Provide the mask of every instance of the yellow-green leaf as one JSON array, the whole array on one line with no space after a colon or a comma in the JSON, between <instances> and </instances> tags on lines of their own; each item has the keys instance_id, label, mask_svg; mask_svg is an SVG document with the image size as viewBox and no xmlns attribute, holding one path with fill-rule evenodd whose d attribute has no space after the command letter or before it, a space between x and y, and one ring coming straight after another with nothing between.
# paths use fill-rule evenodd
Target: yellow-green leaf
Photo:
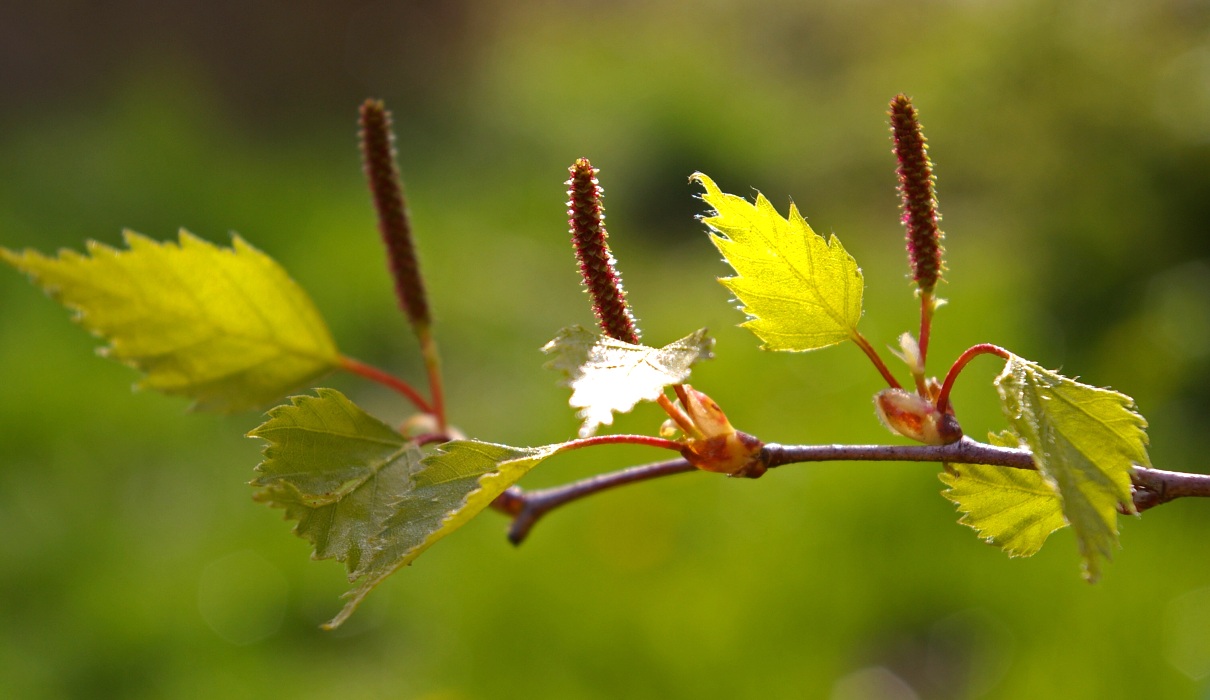
<instances>
[{"instance_id":1,"label":"yellow-green leaf","mask_svg":"<svg viewBox=\"0 0 1210 700\"><path fill-rule=\"evenodd\" d=\"M287 519L298 521L293 532L313 543L316 559L334 558L345 563L351 582L361 582L346 594L348 602L327 627L339 626L378 584L476 515L539 462L561 450L565 444L523 449L474 441L447 442L425 458L415 444L358 407L341 393L331 389L317 389L317 396L298 396L271 411L269 420L248 435L268 441L253 486L258 487L257 500L285 510Z\"/></svg>"},{"instance_id":2,"label":"yellow-green leaf","mask_svg":"<svg viewBox=\"0 0 1210 700\"><path fill-rule=\"evenodd\" d=\"M325 323L307 294L270 258L235 235L231 248L217 247L182 230L178 243L160 243L132 232L125 232L126 251L89 241L86 255L67 250L52 258L30 250L19 253L0 248L0 258L25 273L67 307L76 311L79 323L110 342L105 354L146 374L137 385L194 399L196 408L232 412L266 405L338 366L340 356Z\"/></svg>"},{"instance_id":3,"label":"yellow-green leaf","mask_svg":"<svg viewBox=\"0 0 1210 700\"><path fill-rule=\"evenodd\" d=\"M689 376L691 366L698 361L711 358L714 341L703 328L661 348L634 345L608 337L597 335L579 326L564 329L541 350L552 356L546 366L566 374L566 383L573 391L569 404L579 410L578 415L583 421L580 437L590 436L602 425L612 424L614 413L628 413L639 401L655 401L667 386L684 382Z\"/></svg>"},{"instance_id":4,"label":"yellow-green leaf","mask_svg":"<svg viewBox=\"0 0 1210 700\"><path fill-rule=\"evenodd\" d=\"M963 515L958 521L976 530L980 537L1000 548L1011 557L1030 557L1040 549L1049 535L1067 524L1062 512L1062 502L1054 488L1041 473L1031 470L969 464L954 464L938 476L949 487L941 495L955 503ZM990 434L989 443L1014 448L1021 446L1019 440L1010 430L1000 435Z\"/></svg>"},{"instance_id":5,"label":"yellow-green leaf","mask_svg":"<svg viewBox=\"0 0 1210 700\"><path fill-rule=\"evenodd\" d=\"M721 191L710 178L698 172L692 177L707 190L701 198L716 211L702 220L712 229L711 239L737 274L719 281L734 293L751 319L742 324L763 341L766 350L805 351L826 347L852 338L862 314L863 279L860 268L834 235L827 240L815 233L791 203L788 219L780 216L765 196L758 194L755 204Z\"/></svg>"},{"instance_id":6,"label":"yellow-green leaf","mask_svg":"<svg viewBox=\"0 0 1210 700\"><path fill-rule=\"evenodd\" d=\"M995 382L1005 414L1012 428L1032 452L1040 473L1059 492L1064 516L1072 526L1083 561L1084 576L1094 582L1100 575L1100 559L1110 559L1118 543L1118 507L1133 511L1130 476L1133 465L1148 466L1146 422L1136 411L1132 398L1118 392L1083 384L1013 355Z\"/></svg>"}]
</instances>

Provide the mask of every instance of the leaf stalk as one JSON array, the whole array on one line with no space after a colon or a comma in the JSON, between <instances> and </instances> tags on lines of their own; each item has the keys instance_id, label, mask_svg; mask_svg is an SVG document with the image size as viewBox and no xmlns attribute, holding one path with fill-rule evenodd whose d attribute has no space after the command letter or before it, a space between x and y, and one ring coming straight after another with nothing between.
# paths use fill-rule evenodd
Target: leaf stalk
<instances>
[{"instance_id":1,"label":"leaf stalk","mask_svg":"<svg viewBox=\"0 0 1210 700\"><path fill-rule=\"evenodd\" d=\"M927 354L931 333L931 326L932 320L936 306L936 300L932 292L926 292L922 291L920 294L921 304L921 314L919 338L918 342L920 353L920 363L923 368L927 361Z\"/></svg>"},{"instance_id":2,"label":"leaf stalk","mask_svg":"<svg viewBox=\"0 0 1210 700\"><path fill-rule=\"evenodd\" d=\"M1007 360L1011 359L1013 353L993 344L985 343L973 346L960 355L951 367L944 380L937 398L936 406L939 412L944 413L949 409L949 396L956 378L967 364L976 357L983 354L992 354Z\"/></svg>"},{"instance_id":3,"label":"leaf stalk","mask_svg":"<svg viewBox=\"0 0 1210 700\"><path fill-rule=\"evenodd\" d=\"M433 405L406 381L387 372L347 356L340 356L340 368L347 371L388 387L403 395L419 410L425 413L436 415ZM445 429L443 425L440 429L443 433Z\"/></svg>"},{"instance_id":4,"label":"leaf stalk","mask_svg":"<svg viewBox=\"0 0 1210 700\"><path fill-rule=\"evenodd\" d=\"M876 350L862 334L854 329L852 332L851 338L856 345L864 352L874 365L891 388L900 389L901 385L891 372Z\"/></svg>"}]
</instances>

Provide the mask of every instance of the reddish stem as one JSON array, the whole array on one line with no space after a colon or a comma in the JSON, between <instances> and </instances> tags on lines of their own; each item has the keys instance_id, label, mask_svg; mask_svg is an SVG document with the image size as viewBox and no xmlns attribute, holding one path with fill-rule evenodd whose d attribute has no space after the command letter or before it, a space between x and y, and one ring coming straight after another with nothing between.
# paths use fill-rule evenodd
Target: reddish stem
<instances>
[{"instance_id":1,"label":"reddish stem","mask_svg":"<svg viewBox=\"0 0 1210 700\"><path fill-rule=\"evenodd\" d=\"M962 370L974 357L984 354L991 354L1001 357L1007 361L1013 357L1012 353L996 345L986 343L973 346L960 355L951 367L945 378L940 392L938 396L936 405L939 412L943 414L947 411L950 392L958 375Z\"/></svg>"},{"instance_id":2,"label":"reddish stem","mask_svg":"<svg viewBox=\"0 0 1210 700\"><path fill-rule=\"evenodd\" d=\"M900 384L890 372L888 368L871 344L855 329L852 333L851 339L857 344L873 363L891 388L899 389L902 388Z\"/></svg>"},{"instance_id":3,"label":"reddish stem","mask_svg":"<svg viewBox=\"0 0 1210 700\"><path fill-rule=\"evenodd\" d=\"M346 356L340 356L340 368L391 388L402 394L412 402L418 410L429 414L436 415L433 405L421 395L407 382L384 371ZM443 425L441 431L445 432Z\"/></svg>"},{"instance_id":4,"label":"reddish stem","mask_svg":"<svg viewBox=\"0 0 1210 700\"><path fill-rule=\"evenodd\" d=\"M918 345L920 352L921 366L923 367L926 363L927 353L931 331L931 324L935 303L932 293L922 291L920 295L921 299L921 315L919 339Z\"/></svg>"},{"instance_id":5,"label":"reddish stem","mask_svg":"<svg viewBox=\"0 0 1210 700\"><path fill-rule=\"evenodd\" d=\"M446 418L443 387L440 366L440 355L430 327L425 326L417 329L423 357L427 373L427 378L432 399L431 406L431 413L436 419L439 431L443 433L447 432L448 426Z\"/></svg>"},{"instance_id":6,"label":"reddish stem","mask_svg":"<svg viewBox=\"0 0 1210 700\"><path fill-rule=\"evenodd\" d=\"M685 446L680 442L652 436L627 434L619 435L605 435L579 439L568 442L561 451L568 451L593 446L611 444L629 444L655 447L679 452Z\"/></svg>"},{"instance_id":7,"label":"reddish stem","mask_svg":"<svg viewBox=\"0 0 1210 700\"><path fill-rule=\"evenodd\" d=\"M432 444L437 444L449 442L457 438L445 433L425 433L413 437L412 441L419 447Z\"/></svg>"}]
</instances>

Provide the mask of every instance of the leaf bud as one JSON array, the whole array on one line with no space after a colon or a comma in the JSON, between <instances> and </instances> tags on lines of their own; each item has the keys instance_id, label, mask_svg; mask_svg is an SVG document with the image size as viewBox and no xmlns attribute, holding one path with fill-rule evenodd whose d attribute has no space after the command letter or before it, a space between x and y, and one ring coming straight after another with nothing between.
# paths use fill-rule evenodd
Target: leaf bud
<instances>
[{"instance_id":1,"label":"leaf bud","mask_svg":"<svg viewBox=\"0 0 1210 700\"><path fill-rule=\"evenodd\" d=\"M934 445L942 445L954 443L963 437L962 429L951 412L941 413L930 400L900 389L886 389L875 394L874 401L877 415L883 424L894 433L925 444Z\"/></svg>"},{"instance_id":2,"label":"leaf bud","mask_svg":"<svg viewBox=\"0 0 1210 700\"><path fill-rule=\"evenodd\" d=\"M723 411L713 399L688 385L680 385L677 390L684 412L701 434L701 438L685 436L682 455L694 466L701 470L748 478L758 478L767 471L766 455L761 441L753 436L734 429Z\"/></svg>"}]
</instances>

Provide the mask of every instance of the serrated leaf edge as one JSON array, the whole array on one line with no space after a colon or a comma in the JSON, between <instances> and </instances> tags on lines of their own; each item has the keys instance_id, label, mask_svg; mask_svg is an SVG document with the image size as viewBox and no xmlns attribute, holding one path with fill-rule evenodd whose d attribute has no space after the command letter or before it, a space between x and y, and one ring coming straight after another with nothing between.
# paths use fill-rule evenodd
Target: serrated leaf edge
<instances>
[{"instance_id":1,"label":"serrated leaf edge","mask_svg":"<svg viewBox=\"0 0 1210 700\"><path fill-rule=\"evenodd\" d=\"M492 500L539 463L563 450L569 443L562 443L532 448L518 448L506 445L472 440L459 440L439 446L436 452L421 460L422 468L448 452L451 446L479 445L503 448L515 451L529 451L529 454L497 463L495 470L482 474L477 478L478 488L467 493L456 507L449 510L438 527L389 566L378 572L372 572L364 568L350 573L350 582L361 581L357 587L346 592L341 597L347 601L341 611L321 627L329 630L340 626L352 615L362 602L380 583L400 569L411 564L425 551L441 539L450 534L491 505ZM494 478L499 478L507 465L528 460L535 460L524 472L500 486L490 498L479 499L479 503L471 505L473 500L485 491ZM464 521L450 528L450 523L457 520ZM372 561L372 554L368 557L363 557L363 561ZM385 525L378 536L387 531ZM372 547L375 538L371 537L369 541ZM468 506L474 508L473 512L467 512Z\"/></svg>"}]
</instances>

